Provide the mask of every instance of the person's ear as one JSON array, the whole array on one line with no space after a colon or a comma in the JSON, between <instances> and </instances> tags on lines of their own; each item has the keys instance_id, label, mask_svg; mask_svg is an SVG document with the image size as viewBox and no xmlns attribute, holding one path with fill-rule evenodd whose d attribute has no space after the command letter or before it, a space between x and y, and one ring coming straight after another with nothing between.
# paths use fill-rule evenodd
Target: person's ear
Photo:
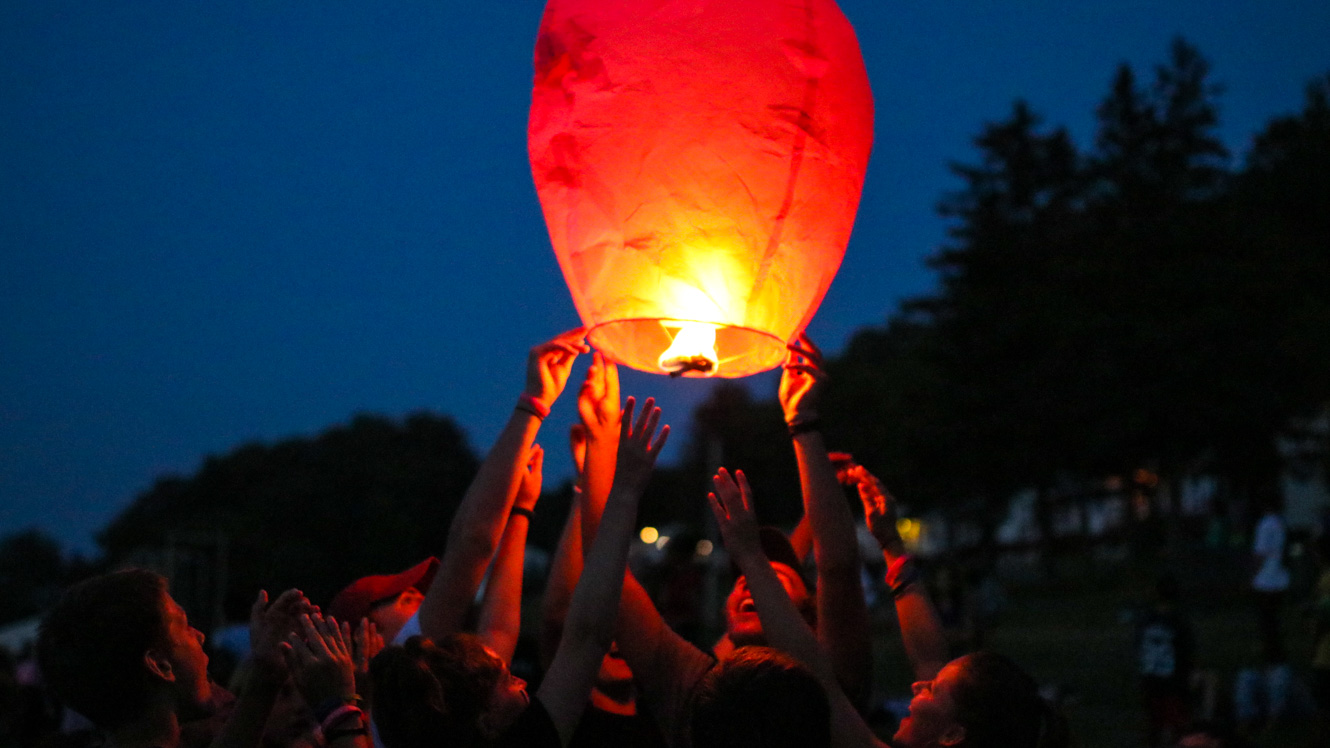
<instances>
[{"instance_id":1,"label":"person's ear","mask_svg":"<svg viewBox=\"0 0 1330 748\"><path fill-rule=\"evenodd\" d=\"M150 673L166 682L174 682L176 678L170 658L162 651L155 649L149 649L144 654L144 663Z\"/></svg>"},{"instance_id":2,"label":"person's ear","mask_svg":"<svg viewBox=\"0 0 1330 748\"><path fill-rule=\"evenodd\" d=\"M958 745L965 740L966 732L965 727L953 723L946 728L938 738L938 744L944 746L953 746Z\"/></svg>"}]
</instances>

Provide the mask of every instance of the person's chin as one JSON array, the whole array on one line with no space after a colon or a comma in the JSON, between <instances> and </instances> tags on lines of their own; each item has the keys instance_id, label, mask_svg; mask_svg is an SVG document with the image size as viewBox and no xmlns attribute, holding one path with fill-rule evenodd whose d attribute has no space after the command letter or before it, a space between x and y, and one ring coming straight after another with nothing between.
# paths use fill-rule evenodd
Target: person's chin
<instances>
[{"instance_id":1,"label":"person's chin","mask_svg":"<svg viewBox=\"0 0 1330 748\"><path fill-rule=\"evenodd\" d=\"M912 745L911 740L910 728L911 724L911 717L907 714L900 722L895 732L890 740L890 745L899 748L908 748Z\"/></svg>"},{"instance_id":2,"label":"person's chin","mask_svg":"<svg viewBox=\"0 0 1330 748\"><path fill-rule=\"evenodd\" d=\"M741 625L734 626L728 633L729 637L735 648L746 646L766 646L767 642L763 630L759 624L751 625Z\"/></svg>"}]
</instances>

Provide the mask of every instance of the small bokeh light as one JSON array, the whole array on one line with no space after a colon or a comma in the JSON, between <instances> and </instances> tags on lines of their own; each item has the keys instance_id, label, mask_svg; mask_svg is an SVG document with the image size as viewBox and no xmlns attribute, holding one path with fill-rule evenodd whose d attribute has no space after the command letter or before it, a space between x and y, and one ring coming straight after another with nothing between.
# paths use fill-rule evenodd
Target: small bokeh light
<instances>
[{"instance_id":1,"label":"small bokeh light","mask_svg":"<svg viewBox=\"0 0 1330 748\"><path fill-rule=\"evenodd\" d=\"M647 526L641 529L639 536L642 542L648 544L652 544L656 542L659 537L659 532L655 527Z\"/></svg>"}]
</instances>

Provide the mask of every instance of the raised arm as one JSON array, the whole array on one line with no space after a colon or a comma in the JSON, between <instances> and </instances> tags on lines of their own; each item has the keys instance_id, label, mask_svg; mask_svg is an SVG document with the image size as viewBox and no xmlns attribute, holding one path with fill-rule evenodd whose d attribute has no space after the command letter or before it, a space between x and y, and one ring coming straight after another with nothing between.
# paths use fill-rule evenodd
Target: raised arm
<instances>
[{"instance_id":1,"label":"raised arm","mask_svg":"<svg viewBox=\"0 0 1330 748\"><path fill-rule=\"evenodd\" d=\"M597 439L598 449L603 453L608 450L609 480L613 478L613 467L619 434L619 393L617 371L612 363L607 366L613 370L608 375L606 362L601 354L595 354L578 397L578 409L581 420L570 429L570 449L577 472L577 481L571 506L556 548L542 601L542 617L540 631L540 655L543 667L548 667L559 642L572 593L583 567L584 547L582 540L582 507L585 488L585 467L589 444L587 419L598 429ZM605 447L605 441L612 441L611 446ZM604 463L606 458L602 453L600 462ZM612 385L607 377L612 375Z\"/></svg>"},{"instance_id":2,"label":"raised arm","mask_svg":"<svg viewBox=\"0 0 1330 748\"><path fill-rule=\"evenodd\" d=\"M602 659L613 640L622 579L626 569L628 547L635 523L638 502L670 431L666 425L655 435L661 412L650 399L645 403L640 417L633 423L634 400L629 399L622 416L621 436L614 481L596 537L591 541L582 574L573 593L560 643L537 694L549 713L565 745L569 742L587 702Z\"/></svg>"},{"instance_id":3,"label":"raised arm","mask_svg":"<svg viewBox=\"0 0 1330 748\"><path fill-rule=\"evenodd\" d=\"M917 680L932 680L947 662L948 650L944 629L923 584L914 561L906 554L904 544L896 528L897 518L894 499L879 480L862 466L855 465L847 469L847 479L856 485L862 502L868 527L882 549L887 571L887 584L894 601L904 646Z\"/></svg>"},{"instance_id":4,"label":"raised arm","mask_svg":"<svg viewBox=\"0 0 1330 748\"><path fill-rule=\"evenodd\" d=\"M667 733L682 724L686 699L693 685L712 665L712 659L674 632L660 615L646 591L630 572L624 572L615 641L653 715ZM579 410L587 430L587 445L580 518L580 536L584 550L597 534L609 491L616 479L615 466L618 441L610 439L618 431L618 377L616 365L598 354L579 398Z\"/></svg>"},{"instance_id":5,"label":"raised arm","mask_svg":"<svg viewBox=\"0 0 1330 748\"><path fill-rule=\"evenodd\" d=\"M533 510L540 496L542 486L543 450L539 445L533 445L490 574L481 606L476 634L506 662L511 662L520 634L522 590L526 540Z\"/></svg>"},{"instance_id":6,"label":"raised arm","mask_svg":"<svg viewBox=\"0 0 1330 748\"><path fill-rule=\"evenodd\" d=\"M421 633L436 641L461 630L468 610L506 526L511 505L526 464L525 460L543 418L564 388L576 355L588 350L583 340L583 330L576 329L532 349L528 358L525 390L517 405L465 494L450 526L441 564L418 611Z\"/></svg>"},{"instance_id":7,"label":"raised arm","mask_svg":"<svg viewBox=\"0 0 1330 748\"><path fill-rule=\"evenodd\" d=\"M769 644L790 654L811 670L825 688L832 711L832 745L838 748L877 748L886 746L875 737L841 687L832 663L789 597L761 548L757 522L753 512L751 490L741 470L732 477L723 467L712 481L716 490L708 498L730 555L745 576Z\"/></svg>"},{"instance_id":8,"label":"raised arm","mask_svg":"<svg viewBox=\"0 0 1330 748\"><path fill-rule=\"evenodd\" d=\"M572 502L554 553L542 600L540 634L540 654L542 669L549 666L560 639L572 592L581 573L583 562L583 550L581 538L581 510L582 498L581 479L585 462L586 442L586 429L580 422L571 428L570 443L579 483L574 486Z\"/></svg>"},{"instance_id":9,"label":"raised arm","mask_svg":"<svg viewBox=\"0 0 1330 748\"><path fill-rule=\"evenodd\" d=\"M779 391L780 401L792 438L799 471L805 514L811 534L818 575L817 612L817 635L846 691L858 702L866 698L870 689L871 667L870 624L860 576L860 561L853 517L819 429L818 405L827 380L821 354L805 334L790 346Z\"/></svg>"}]
</instances>

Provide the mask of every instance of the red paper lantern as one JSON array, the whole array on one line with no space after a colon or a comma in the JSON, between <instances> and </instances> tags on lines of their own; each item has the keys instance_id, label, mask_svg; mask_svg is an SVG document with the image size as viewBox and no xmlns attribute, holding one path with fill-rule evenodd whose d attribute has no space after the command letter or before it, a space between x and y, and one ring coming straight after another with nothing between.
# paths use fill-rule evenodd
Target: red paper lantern
<instances>
[{"instance_id":1,"label":"red paper lantern","mask_svg":"<svg viewBox=\"0 0 1330 748\"><path fill-rule=\"evenodd\" d=\"M741 377L780 365L785 347L812 318L840 265L852 228L871 147L873 106L868 79L852 27L832 0L548 0L539 32L528 136L533 175L556 254L592 344L621 363L644 371Z\"/></svg>"}]
</instances>

